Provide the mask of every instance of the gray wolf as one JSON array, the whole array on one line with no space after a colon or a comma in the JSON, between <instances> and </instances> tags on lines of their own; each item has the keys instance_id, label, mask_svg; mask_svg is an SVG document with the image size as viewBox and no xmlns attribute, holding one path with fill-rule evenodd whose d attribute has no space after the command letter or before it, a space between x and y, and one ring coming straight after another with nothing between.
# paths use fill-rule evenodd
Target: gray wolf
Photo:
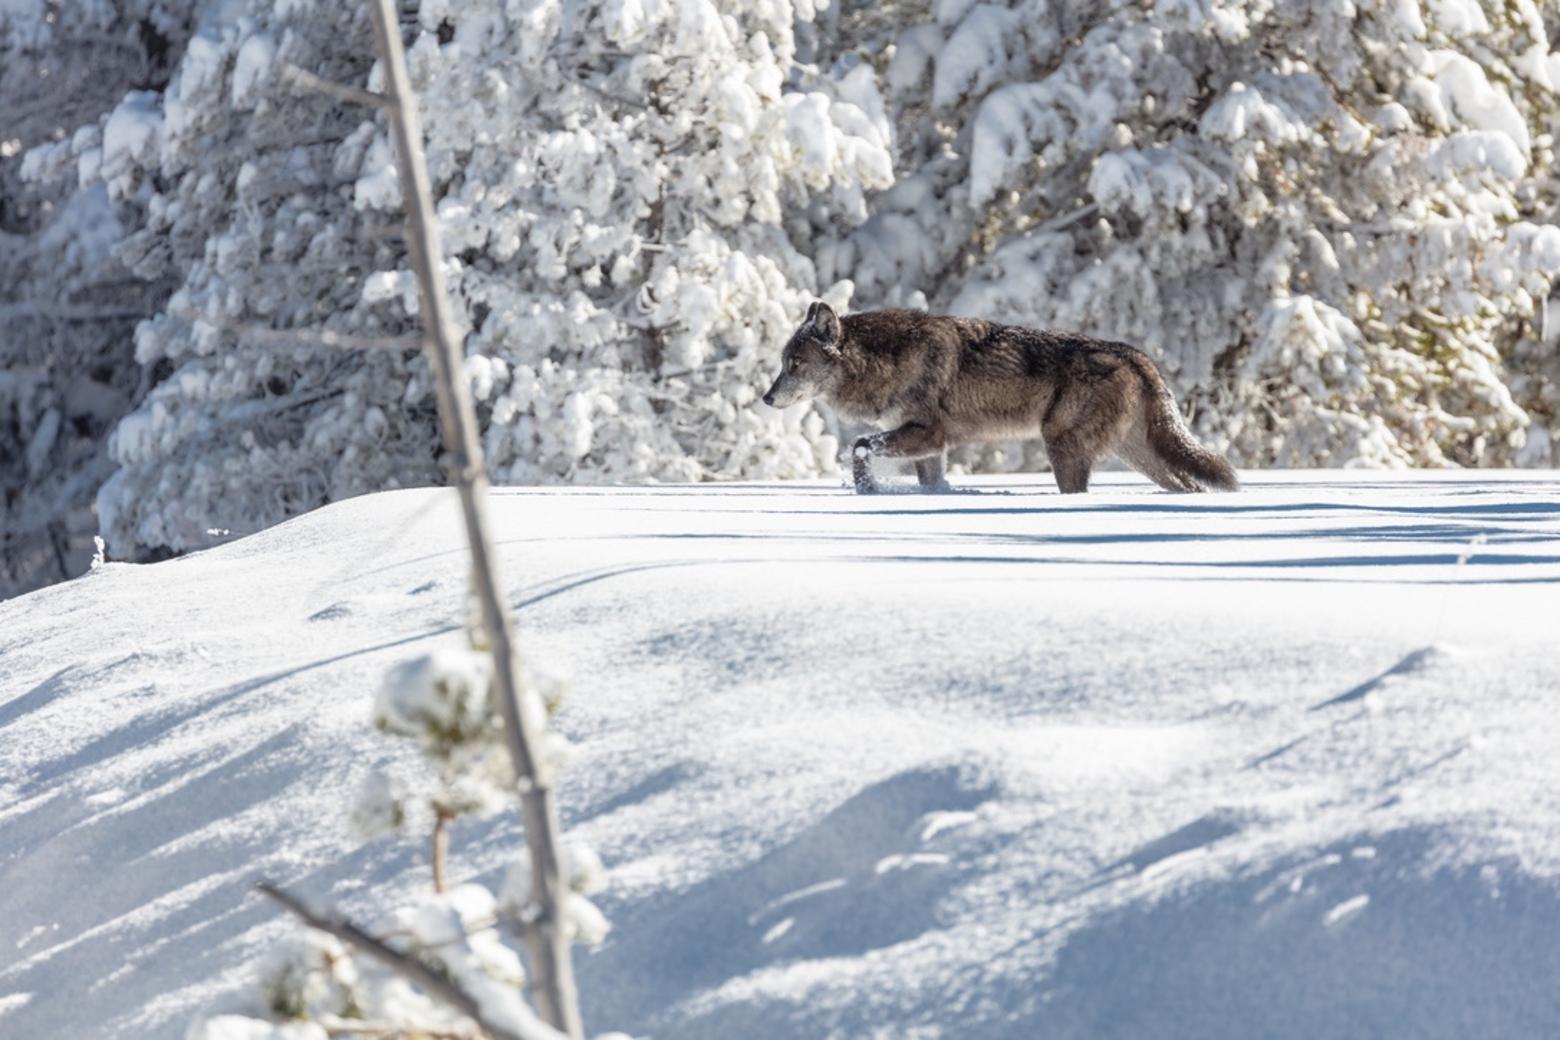
<instances>
[{"instance_id":1,"label":"gray wolf","mask_svg":"<svg viewBox=\"0 0 1560 1040\"><path fill-rule=\"evenodd\" d=\"M839 316L826 302L810 305L806 318L784 347L781 372L762 400L777 409L819 397L844 418L877 426L881 432L859 438L853 445L853 478L858 493L878 490L870 469L873 457L913 460L921 487L944 487L945 452L950 447L976 442L1042 437L1061 493L1085 493L1095 462L1111 452L1165 489L1182 492L1237 489L1237 474L1226 459L1200 444L1188 430L1155 363L1138 348L1086 336L906 310L883 310Z\"/></svg>"}]
</instances>

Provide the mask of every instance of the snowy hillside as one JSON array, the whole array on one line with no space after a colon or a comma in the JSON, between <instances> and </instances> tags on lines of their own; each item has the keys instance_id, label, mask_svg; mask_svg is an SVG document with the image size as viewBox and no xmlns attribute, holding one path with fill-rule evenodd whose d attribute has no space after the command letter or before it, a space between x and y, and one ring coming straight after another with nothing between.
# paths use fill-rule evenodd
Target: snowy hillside
<instances>
[{"instance_id":1,"label":"snowy hillside","mask_svg":"<svg viewBox=\"0 0 1560 1040\"><path fill-rule=\"evenodd\" d=\"M1044 476L967 480L964 494L856 497L825 483L498 491L493 516L528 653L573 678L558 724L581 750L561 789L565 825L604 856L612 937L577 956L587 1028L666 1038L1537 1037L1560 1032L1560 473L1255 473L1237 496L1167 496L1134 477L1109 474L1088 497L1061 497ZM117 565L0 605L0 1037L177 1037L198 1011L239 1000L256 958L291 925L248 890L263 875L360 914L427 880L424 848L392 838L361 846L345 836L342 819L360 777L402 751L366 725L372 692L392 664L459 636L466 566L452 492L415 490L351 499L209 552L153 566ZM515 845L506 819L456 831L452 871L496 884Z\"/></svg>"},{"instance_id":2,"label":"snowy hillside","mask_svg":"<svg viewBox=\"0 0 1560 1040\"><path fill-rule=\"evenodd\" d=\"M762 0L401 0L399 22L423 125L453 323L460 331L490 474L506 485L766 480L831 476L842 428L826 410L747 408L775 374L777 351L815 298L852 313L897 305L1088 334L1145 348L1205 442L1246 467L1560 466L1560 7L1552 0L1174 0L923 0L913 3ZM434 387L415 351L320 349L323 343L401 345L418 338L417 296L386 115L315 83L379 90L367 4L273 0L0 0L0 523L0 596L63 579L85 567L94 533L122 560L151 560L212 546L211 528L256 531L329 501L438 481ZM1009 447L961 448L965 469L998 473L1027 468Z\"/></svg>"}]
</instances>

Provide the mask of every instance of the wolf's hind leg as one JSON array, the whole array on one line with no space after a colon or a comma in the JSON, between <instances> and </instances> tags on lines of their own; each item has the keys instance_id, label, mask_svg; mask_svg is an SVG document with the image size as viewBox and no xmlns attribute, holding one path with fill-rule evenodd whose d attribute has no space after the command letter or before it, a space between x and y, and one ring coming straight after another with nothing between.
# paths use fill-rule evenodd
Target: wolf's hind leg
<instances>
[{"instance_id":1,"label":"wolf's hind leg","mask_svg":"<svg viewBox=\"0 0 1560 1040\"><path fill-rule=\"evenodd\" d=\"M914 463L919 485L924 491L943 491L948 489L948 485L945 479L945 457L940 451L938 454L919 460Z\"/></svg>"},{"instance_id":2,"label":"wolf's hind leg","mask_svg":"<svg viewBox=\"0 0 1560 1040\"><path fill-rule=\"evenodd\" d=\"M1041 424L1041 432L1059 490L1064 493L1081 493L1087 491L1091 469L1096 460L1116 449L1125 435L1132 416L1133 375L1127 369L1116 369L1104 384L1054 400Z\"/></svg>"},{"instance_id":3,"label":"wolf's hind leg","mask_svg":"<svg viewBox=\"0 0 1560 1040\"><path fill-rule=\"evenodd\" d=\"M1067 437L1056 443L1047 442L1047 452L1050 458L1053 472L1059 491L1066 494L1087 492L1092 465L1089 454L1080 450L1078 446L1067 443Z\"/></svg>"},{"instance_id":4,"label":"wolf's hind leg","mask_svg":"<svg viewBox=\"0 0 1560 1040\"><path fill-rule=\"evenodd\" d=\"M1082 493L1087 491L1093 463L1100 453L1098 449L1099 431L1080 424L1062 432L1053 430L1042 433L1045 447L1058 488L1063 493Z\"/></svg>"}]
</instances>

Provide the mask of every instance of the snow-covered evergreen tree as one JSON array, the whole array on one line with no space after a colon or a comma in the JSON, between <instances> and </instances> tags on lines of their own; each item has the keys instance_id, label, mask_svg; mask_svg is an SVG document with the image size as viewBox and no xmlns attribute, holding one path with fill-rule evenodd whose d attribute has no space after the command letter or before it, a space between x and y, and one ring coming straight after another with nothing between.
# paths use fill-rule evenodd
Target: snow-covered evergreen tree
<instances>
[{"instance_id":1,"label":"snow-covered evergreen tree","mask_svg":"<svg viewBox=\"0 0 1560 1040\"><path fill-rule=\"evenodd\" d=\"M1557 71L1540 11L1532 0L1333 3L1197 0L1152 5L1035 0L994 3L936 0L916 25L855 15L879 43L905 169L864 228L829 249L821 275L854 277L863 303L926 299L957 311L1079 329L1140 344L1159 358L1203 430L1248 463L1323 464L1499 463L1514 458L1527 418L1511 396L1505 364L1528 365L1538 354L1538 313L1560 266L1560 229L1543 224L1532 177L1552 165Z\"/></svg>"},{"instance_id":2,"label":"snow-covered evergreen tree","mask_svg":"<svg viewBox=\"0 0 1560 1040\"><path fill-rule=\"evenodd\" d=\"M334 98L292 89L279 74L287 61L334 79L361 82L372 63L367 16L359 5L258 2L207 4L166 92L131 92L103 122L98 140L73 138L30 156L41 170L76 164L83 182L100 182L137 224L116 249L121 261L144 279L170 279L177 287L163 309L135 330L135 355L141 366L168 373L115 431L110 449L118 469L97 494L98 515L112 555L129 556L160 548L180 551L208 543L216 530L242 534L337 498L405 483L432 483L437 477L433 406L415 343L393 348L400 329L356 307L362 277L397 256L401 245L384 234L390 220L356 210L351 199L364 148L349 141L364 116ZM321 347L319 330L350 332L392 341L391 349Z\"/></svg>"},{"instance_id":3,"label":"snow-covered evergreen tree","mask_svg":"<svg viewBox=\"0 0 1560 1040\"><path fill-rule=\"evenodd\" d=\"M690 478L807 475L834 463L834 445L814 415L806 438L793 436L802 417L750 408L774 364L774 352L819 284L807 255L809 219L856 222L866 218L866 193L891 181L887 119L870 71L830 78L795 72L793 26L814 14L811 2L492 1L423 4L409 60L424 103L432 175L445 186L439 212L454 270L451 283L468 323L473 386L486 406L488 458L498 480ZM370 149L383 165L358 181L360 205L395 205L384 146L376 136ZM366 295L392 309L409 298L409 275L395 268L368 281Z\"/></svg>"},{"instance_id":4,"label":"snow-covered evergreen tree","mask_svg":"<svg viewBox=\"0 0 1560 1040\"><path fill-rule=\"evenodd\" d=\"M76 176L40 180L24 176L29 151L77 133L84 151L92 147L101 120L130 90L161 87L182 47L197 0L59 3L48 0L13 0L0 6L0 226L0 597L85 571L98 527L91 507L96 490L112 470L106 451L108 433L142 395L155 374L136 365L130 340L136 321L155 311L172 286L139 280L114 259L112 249L126 228L101 186L81 187Z\"/></svg>"},{"instance_id":5,"label":"snow-covered evergreen tree","mask_svg":"<svg viewBox=\"0 0 1560 1040\"><path fill-rule=\"evenodd\" d=\"M840 78L796 72L792 25L815 12L804 3L717 4L704 0L659 4L492 0L461 4L423 3L407 29L447 251L494 475L499 481L657 479L809 474L833 464L834 446L820 419L750 409L774 350L818 286L812 264L788 235L816 222L865 220L867 194L890 183L887 117L868 69ZM302 329L393 338L407 329L416 298L397 227L399 195L385 131L372 112L300 90L284 74L290 64L327 79L361 85L369 80L368 24L357 6L256 0L208 6L165 94L130 94L99 129L34 153L39 174L76 167L142 216L118 253L141 277L179 281L166 309L137 329L136 359L172 372L116 430L112 455L120 468L97 498L111 554L202 545L213 528L241 533L350 493L436 479L431 386L416 351L322 349L315 337L277 334Z\"/></svg>"}]
</instances>

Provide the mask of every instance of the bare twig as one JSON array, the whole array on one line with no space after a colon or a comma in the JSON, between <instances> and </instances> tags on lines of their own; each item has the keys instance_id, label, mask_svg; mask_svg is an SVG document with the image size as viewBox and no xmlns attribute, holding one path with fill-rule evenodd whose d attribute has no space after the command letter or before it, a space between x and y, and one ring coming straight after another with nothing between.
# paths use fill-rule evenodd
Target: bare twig
<instances>
[{"instance_id":1,"label":"bare twig","mask_svg":"<svg viewBox=\"0 0 1560 1040\"><path fill-rule=\"evenodd\" d=\"M316 1022L330 1036L350 1036L374 1038L378 1040L456 1040L481 1040L481 1035L475 1030L431 1030L424 1028L413 1029L372 1021L342 1018L337 1016L322 1016Z\"/></svg>"},{"instance_id":2,"label":"bare twig","mask_svg":"<svg viewBox=\"0 0 1560 1040\"><path fill-rule=\"evenodd\" d=\"M566 891L559 836L561 829L546 762L541 751L542 734L535 731L522 710L516 652L507 605L498 581L485 510L487 483L474 407L462 371L463 357L451 318L441 264L442 253L424 156L416 98L410 84L394 0L369 0L378 54L384 73L388 118L395 140L407 227L409 257L418 279L426 349L436 381L440 420L454 484L459 492L472 560L472 574L485 636L494 660L494 672L510 757L518 782L525 836L530 855L534 912L523 933L537 1009L543 1019L576 1040L583 1036L569 944L560 914Z\"/></svg>"},{"instance_id":3,"label":"bare twig","mask_svg":"<svg viewBox=\"0 0 1560 1040\"><path fill-rule=\"evenodd\" d=\"M448 830L452 817L447 811L438 810L435 815L435 820L432 838L432 869L434 890L439 893L446 891L446 866L448 847Z\"/></svg>"},{"instance_id":4,"label":"bare twig","mask_svg":"<svg viewBox=\"0 0 1560 1040\"><path fill-rule=\"evenodd\" d=\"M648 111L650 106L641 101L611 92L594 84L583 78L573 78L571 82L607 100L644 111Z\"/></svg>"},{"instance_id":5,"label":"bare twig","mask_svg":"<svg viewBox=\"0 0 1560 1040\"><path fill-rule=\"evenodd\" d=\"M183 321L197 322L229 332L249 342L283 347L307 344L349 350L418 350L423 346L420 339L408 336L367 336L343 333L328 329L310 328L279 329L253 323L239 322L211 318L188 310L169 308L168 315Z\"/></svg>"},{"instance_id":6,"label":"bare twig","mask_svg":"<svg viewBox=\"0 0 1560 1040\"><path fill-rule=\"evenodd\" d=\"M379 108L388 108L391 102L385 95L325 79L292 64L283 64L282 72L283 78L298 86L337 97L343 100Z\"/></svg>"},{"instance_id":7,"label":"bare twig","mask_svg":"<svg viewBox=\"0 0 1560 1040\"><path fill-rule=\"evenodd\" d=\"M1034 228L1032 233L1046 233L1059 230L1081 219L1087 218L1100 210L1097 202L1084 205L1066 213L1053 217Z\"/></svg>"},{"instance_id":8,"label":"bare twig","mask_svg":"<svg viewBox=\"0 0 1560 1040\"><path fill-rule=\"evenodd\" d=\"M379 337L339 333L328 329L275 329L252 324L226 323L220 326L247 340L266 344L289 345L301 342L348 350L416 350L422 348L419 340L409 336Z\"/></svg>"},{"instance_id":9,"label":"bare twig","mask_svg":"<svg viewBox=\"0 0 1560 1040\"><path fill-rule=\"evenodd\" d=\"M701 365L659 374L659 379L664 380L675 379L731 367L735 363L730 359L724 359L712 362Z\"/></svg>"},{"instance_id":10,"label":"bare twig","mask_svg":"<svg viewBox=\"0 0 1560 1040\"><path fill-rule=\"evenodd\" d=\"M419 960L395 950L342 916L316 912L289 893L263 880L255 886L258 891L280 904L312 928L330 934L367 955L469 1018L495 1040L531 1040L487 1019L481 1006L475 998Z\"/></svg>"}]
</instances>

